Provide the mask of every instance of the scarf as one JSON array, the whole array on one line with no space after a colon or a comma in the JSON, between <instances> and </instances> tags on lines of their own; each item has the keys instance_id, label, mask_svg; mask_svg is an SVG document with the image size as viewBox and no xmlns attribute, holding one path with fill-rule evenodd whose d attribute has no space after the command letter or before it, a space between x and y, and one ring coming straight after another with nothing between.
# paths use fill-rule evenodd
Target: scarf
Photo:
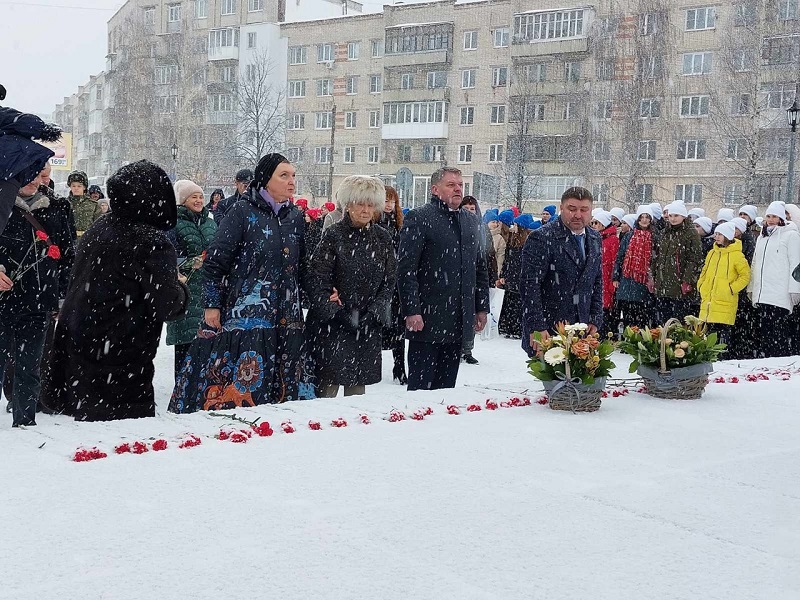
<instances>
[{"instance_id":1,"label":"scarf","mask_svg":"<svg viewBox=\"0 0 800 600\"><path fill-rule=\"evenodd\" d=\"M648 274L650 265L652 248L652 234L650 229L645 230L639 229L635 229L630 242L623 263L622 272L623 276L636 282L642 284L646 284L648 280Z\"/></svg>"}]
</instances>

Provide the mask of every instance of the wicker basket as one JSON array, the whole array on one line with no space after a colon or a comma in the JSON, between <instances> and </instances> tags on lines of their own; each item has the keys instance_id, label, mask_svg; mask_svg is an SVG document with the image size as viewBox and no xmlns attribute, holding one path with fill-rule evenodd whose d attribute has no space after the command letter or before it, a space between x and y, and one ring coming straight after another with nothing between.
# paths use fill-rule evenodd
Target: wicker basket
<instances>
[{"instance_id":1,"label":"wicker basket","mask_svg":"<svg viewBox=\"0 0 800 600\"><path fill-rule=\"evenodd\" d=\"M647 394L661 399L700 399L708 382L708 375L712 370L712 363L702 363L685 367L674 368L669 370L666 365L666 341L669 327L675 323L681 322L674 318L667 321L662 329L660 339L660 369L641 365L637 368L637 372L643 379Z\"/></svg>"},{"instance_id":2,"label":"wicker basket","mask_svg":"<svg viewBox=\"0 0 800 600\"><path fill-rule=\"evenodd\" d=\"M595 379L594 384L588 385L566 381L542 381L548 397L548 402L551 409L575 412L594 412L600 408L602 395L606 381L605 377Z\"/></svg>"}]
</instances>

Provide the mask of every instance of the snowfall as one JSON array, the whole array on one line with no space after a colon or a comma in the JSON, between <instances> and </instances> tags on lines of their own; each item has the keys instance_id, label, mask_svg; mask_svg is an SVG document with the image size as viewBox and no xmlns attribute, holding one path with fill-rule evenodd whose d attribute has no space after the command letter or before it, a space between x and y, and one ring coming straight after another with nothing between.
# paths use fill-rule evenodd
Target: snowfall
<instances>
[{"instance_id":1,"label":"snowfall","mask_svg":"<svg viewBox=\"0 0 800 600\"><path fill-rule=\"evenodd\" d=\"M227 436L249 426L231 418L204 413L178 416L165 412L172 386L172 349L163 345L156 360L156 418L102 423L76 423L65 417L38 415L38 427L12 431L10 414L0 411L0 599L312 599L659 599L800 599L800 358L718 363L701 400L663 401L640 393L622 355L600 412L576 414L552 410L542 403L542 385L528 375L519 342L495 338L476 342L478 366L462 365L455 390L410 393L391 381L391 353L383 353L384 382L367 388L366 396L297 402L225 412L247 421L269 422L273 436ZM95 448L108 456L76 463L76 450ZM138 442L148 448L147 453L115 452ZM281 424L290 422L295 432L285 433Z\"/></svg>"}]
</instances>

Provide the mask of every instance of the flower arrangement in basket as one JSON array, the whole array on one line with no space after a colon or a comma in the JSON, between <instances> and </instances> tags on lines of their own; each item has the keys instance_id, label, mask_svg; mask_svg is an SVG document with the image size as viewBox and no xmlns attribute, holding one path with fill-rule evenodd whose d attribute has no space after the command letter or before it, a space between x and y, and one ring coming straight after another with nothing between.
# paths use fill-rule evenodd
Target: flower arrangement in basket
<instances>
[{"instance_id":1,"label":"flower arrangement in basket","mask_svg":"<svg viewBox=\"0 0 800 600\"><path fill-rule=\"evenodd\" d=\"M620 350L634 357L629 372L637 372L643 378L647 393L655 397L675 399L696 399L701 396L708 381L707 375L712 371L711 365L727 347L719 342L715 333L708 334L706 325L694 316L686 316L683 324L676 318L668 320L664 326L651 329L634 327L626 327L619 345Z\"/></svg>"},{"instance_id":2,"label":"flower arrangement in basket","mask_svg":"<svg viewBox=\"0 0 800 600\"><path fill-rule=\"evenodd\" d=\"M609 358L614 349L614 344L609 340L600 340L599 333L589 334L587 325L582 323L575 324L559 323L556 328L557 334L544 340L539 332L535 332L534 336L538 349L538 355L528 361L529 373L534 377L542 381L548 396L550 408L557 410L570 410L574 412L591 412L599 409L606 378L615 365Z\"/></svg>"}]
</instances>

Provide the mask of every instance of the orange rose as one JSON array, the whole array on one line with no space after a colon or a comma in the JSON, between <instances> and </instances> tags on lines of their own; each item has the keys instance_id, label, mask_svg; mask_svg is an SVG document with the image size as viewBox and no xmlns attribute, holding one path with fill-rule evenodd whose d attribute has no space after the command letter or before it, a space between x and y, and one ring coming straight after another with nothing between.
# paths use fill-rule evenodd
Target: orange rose
<instances>
[{"instance_id":1,"label":"orange rose","mask_svg":"<svg viewBox=\"0 0 800 600\"><path fill-rule=\"evenodd\" d=\"M590 353L590 347L588 341L584 340L578 340L572 344L571 349L572 353L579 358L584 360L588 358Z\"/></svg>"}]
</instances>

